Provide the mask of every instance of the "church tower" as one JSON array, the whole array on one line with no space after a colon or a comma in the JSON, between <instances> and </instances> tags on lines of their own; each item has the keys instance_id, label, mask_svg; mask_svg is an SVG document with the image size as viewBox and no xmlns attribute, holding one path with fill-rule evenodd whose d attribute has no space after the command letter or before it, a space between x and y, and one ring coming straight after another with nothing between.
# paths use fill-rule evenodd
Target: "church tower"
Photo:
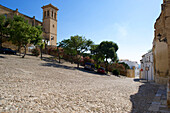
<instances>
[{"instance_id":1,"label":"church tower","mask_svg":"<svg viewBox=\"0 0 170 113\"><path fill-rule=\"evenodd\" d=\"M46 41L47 39L48 45L56 46L57 40L57 12L59 9L51 4L47 5L42 7L43 11L43 33L44 31L43 36Z\"/></svg>"}]
</instances>

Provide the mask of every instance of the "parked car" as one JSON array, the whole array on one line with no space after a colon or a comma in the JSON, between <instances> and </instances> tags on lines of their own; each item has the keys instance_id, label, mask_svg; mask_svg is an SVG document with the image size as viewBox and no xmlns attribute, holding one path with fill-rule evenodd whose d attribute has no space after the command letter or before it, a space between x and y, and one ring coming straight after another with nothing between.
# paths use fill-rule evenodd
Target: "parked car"
<instances>
[{"instance_id":1,"label":"parked car","mask_svg":"<svg viewBox=\"0 0 170 113\"><path fill-rule=\"evenodd\" d=\"M85 63L84 69L94 71L95 67L94 64L89 63Z\"/></svg>"},{"instance_id":2,"label":"parked car","mask_svg":"<svg viewBox=\"0 0 170 113\"><path fill-rule=\"evenodd\" d=\"M16 51L11 50L13 49L7 48L0 48L0 53L7 54L14 54L15 56L16 52Z\"/></svg>"},{"instance_id":3,"label":"parked car","mask_svg":"<svg viewBox=\"0 0 170 113\"><path fill-rule=\"evenodd\" d=\"M103 67L99 67L101 68L98 68L97 72L100 73L105 74L105 69Z\"/></svg>"}]
</instances>

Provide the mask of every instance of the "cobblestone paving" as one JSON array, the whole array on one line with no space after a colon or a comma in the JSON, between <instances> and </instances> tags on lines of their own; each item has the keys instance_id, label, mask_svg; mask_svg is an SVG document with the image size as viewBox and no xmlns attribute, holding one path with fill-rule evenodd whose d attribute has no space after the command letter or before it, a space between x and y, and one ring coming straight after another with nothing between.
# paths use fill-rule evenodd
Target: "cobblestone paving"
<instances>
[{"instance_id":1,"label":"cobblestone paving","mask_svg":"<svg viewBox=\"0 0 170 113\"><path fill-rule=\"evenodd\" d=\"M101 75L95 74L81 70L77 70L74 65L64 62L66 63L59 64L55 62L52 62L49 60L42 61L38 58L30 56L26 56L25 59L20 58L19 56L5 55L0 54L0 112L17 112L21 113L26 112L52 112L61 113L80 112L82 113L87 112L120 113L134 112L138 111L143 112L143 108L149 108L147 104L151 104L158 87L153 85L152 87L143 83L137 82L130 78L120 77ZM148 95L144 93L147 91ZM150 92L147 90L149 88ZM143 87L140 86L144 86L144 90Z\"/></svg>"},{"instance_id":2,"label":"cobblestone paving","mask_svg":"<svg viewBox=\"0 0 170 113\"><path fill-rule=\"evenodd\" d=\"M149 112L160 113L170 113L170 108L167 107L167 94L166 87L164 86L160 86L153 100L153 102L152 102L150 107L149 108Z\"/></svg>"}]
</instances>

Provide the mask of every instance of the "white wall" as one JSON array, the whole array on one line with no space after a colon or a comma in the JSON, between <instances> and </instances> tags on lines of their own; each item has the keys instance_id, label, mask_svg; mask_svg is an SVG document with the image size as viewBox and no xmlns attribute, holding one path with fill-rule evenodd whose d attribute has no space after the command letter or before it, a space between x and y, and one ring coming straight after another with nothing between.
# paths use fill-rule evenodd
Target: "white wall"
<instances>
[{"instance_id":1,"label":"white wall","mask_svg":"<svg viewBox=\"0 0 170 113\"><path fill-rule=\"evenodd\" d=\"M143 70L141 78L143 79L147 79L146 80L148 79L149 81L154 80L154 75L153 60L153 56L152 52L150 52L142 56L141 70L142 68ZM149 70L148 71L144 69L146 69L146 67L149 67Z\"/></svg>"},{"instance_id":2,"label":"white wall","mask_svg":"<svg viewBox=\"0 0 170 113\"><path fill-rule=\"evenodd\" d=\"M139 64L137 62L133 61L126 60L122 60L118 62L123 62L129 65L130 69L134 69L132 68L135 67L135 77L139 77Z\"/></svg>"}]
</instances>

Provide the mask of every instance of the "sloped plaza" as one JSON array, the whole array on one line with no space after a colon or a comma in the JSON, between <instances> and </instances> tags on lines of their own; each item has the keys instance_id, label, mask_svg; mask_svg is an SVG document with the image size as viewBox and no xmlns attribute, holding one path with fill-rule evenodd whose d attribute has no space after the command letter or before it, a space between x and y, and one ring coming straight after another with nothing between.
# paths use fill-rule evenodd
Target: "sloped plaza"
<instances>
[{"instance_id":1,"label":"sloped plaza","mask_svg":"<svg viewBox=\"0 0 170 113\"><path fill-rule=\"evenodd\" d=\"M24 59L14 55L2 55L1 53L0 58L0 112L58 112L56 113L63 112L120 112L143 112L148 110L157 91L159 87L158 85L142 83L131 78L127 78L122 76L118 77L111 75L112 76L105 75L101 75L84 70L83 68L77 69L75 64L71 64L63 61L61 64L53 61L47 56L41 60L38 57L28 56Z\"/></svg>"}]
</instances>

